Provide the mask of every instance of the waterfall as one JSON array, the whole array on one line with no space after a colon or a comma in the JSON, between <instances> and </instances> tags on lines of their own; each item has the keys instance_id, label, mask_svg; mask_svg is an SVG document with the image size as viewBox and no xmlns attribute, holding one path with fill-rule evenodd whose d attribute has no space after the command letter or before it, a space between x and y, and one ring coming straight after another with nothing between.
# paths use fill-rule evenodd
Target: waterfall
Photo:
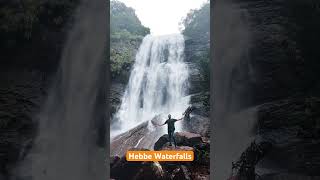
<instances>
[{"instance_id":1,"label":"waterfall","mask_svg":"<svg viewBox=\"0 0 320 180\"><path fill-rule=\"evenodd\" d=\"M19 174L22 179L45 180L85 180L106 179L107 175L104 159L105 155L105 150L97 145L97 124L98 114L97 110L102 108L97 106L97 102L101 101L98 94L101 92L102 84L106 82L102 80L105 73L105 67L103 62L105 61L106 30L106 6L105 1L83 1L76 14L74 26L69 33L62 56L60 67L57 76L49 94L48 98L39 115L39 129L38 136L35 140L33 149L28 155L15 174Z\"/></svg>"},{"instance_id":2,"label":"waterfall","mask_svg":"<svg viewBox=\"0 0 320 180\"><path fill-rule=\"evenodd\" d=\"M154 36L148 35L144 38L136 56L135 62L132 69L127 87L123 96L121 105L115 116L118 120L120 124L120 129L116 132L120 133L128 130L143 122L150 120L157 115L163 115L164 119L170 113L173 118L181 118L182 114L189 104L189 96L187 96L188 82L188 69L187 65L184 61L184 37L180 34L171 34L173 35ZM181 129L181 125L177 124L177 130Z\"/></svg>"}]
</instances>

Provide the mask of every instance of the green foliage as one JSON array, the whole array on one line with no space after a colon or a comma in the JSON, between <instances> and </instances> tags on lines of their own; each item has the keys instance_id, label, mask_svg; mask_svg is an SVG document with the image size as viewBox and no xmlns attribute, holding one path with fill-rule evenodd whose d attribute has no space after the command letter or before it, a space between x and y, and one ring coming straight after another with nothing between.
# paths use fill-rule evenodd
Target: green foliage
<instances>
[{"instance_id":1,"label":"green foliage","mask_svg":"<svg viewBox=\"0 0 320 180\"><path fill-rule=\"evenodd\" d=\"M26 67L55 69L60 56L66 36L72 23L74 15L74 11L78 5L80 0L8 0L0 2L0 47L2 51L2 57L0 61L3 65L17 65Z\"/></svg>"},{"instance_id":2,"label":"green foliage","mask_svg":"<svg viewBox=\"0 0 320 180\"><path fill-rule=\"evenodd\" d=\"M119 31L112 33L110 38L112 38L110 39L114 41L127 40L142 40L143 36L137 35L132 34L126 30L119 30Z\"/></svg>"},{"instance_id":3,"label":"green foliage","mask_svg":"<svg viewBox=\"0 0 320 180\"><path fill-rule=\"evenodd\" d=\"M132 63L132 58L133 54L131 50L127 48L125 48L120 51L122 52L120 52L115 49L111 49L110 54L111 60L111 71L113 76L115 76L120 75L121 71L127 68L129 68Z\"/></svg>"},{"instance_id":4,"label":"green foliage","mask_svg":"<svg viewBox=\"0 0 320 180\"><path fill-rule=\"evenodd\" d=\"M37 35L46 33L49 28L55 28L60 29L72 14L73 10L77 5L79 0L64 0L52 1L30 0L25 0L21 1L9 1L1 3L0 12L0 19L1 23L0 28L0 32L6 37L10 40L18 38L16 37L7 37L15 34L23 39L29 40L33 38L33 35Z\"/></svg>"},{"instance_id":5,"label":"green foliage","mask_svg":"<svg viewBox=\"0 0 320 180\"><path fill-rule=\"evenodd\" d=\"M210 2L208 1L199 9L191 10L183 20L180 24L185 27L182 31L187 40L191 40L195 44L200 45L194 47L200 47L193 49L197 55L194 55L191 60L197 64L200 69L201 74L203 78L204 82L205 89L209 89L210 81L210 47L209 43L210 39Z\"/></svg>"},{"instance_id":6,"label":"green foliage","mask_svg":"<svg viewBox=\"0 0 320 180\"><path fill-rule=\"evenodd\" d=\"M183 31L182 31L185 36L192 38L198 38L202 36L209 37L210 25L210 5L209 1L203 5L200 9L192 10L191 10L183 20L180 24L184 27Z\"/></svg>"},{"instance_id":7,"label":"green foliage","mask_svg":"<svg viewBox=\"0 0 320 180\"><path fill-rule=\"evenodd\" d=\"M127 7L124 3L114 0L110 3L110 29L111 49L110 53L111 73L113 78L123 75L128 73L130 68L133 63L136 51L138 48L144 36L150 33L150 29L143 26L138 18L135 13L134 9Z\"/></svg>"},{"instance_id":8,"label":"green foliage","mask_svg":"<svg viewBox=\"0 0 320 180\"><path fill-rule=\"evenodd\" d=\"M137 35L144 36L150 33L150 29L143 26L142 25L140 21L136 15L134 9L128 7L123 3L118 1L112 0L110 6L110 26L111 34L113 34L118 32L125 31L124 30L134 35Z\"/></svg>"}]
</instances>

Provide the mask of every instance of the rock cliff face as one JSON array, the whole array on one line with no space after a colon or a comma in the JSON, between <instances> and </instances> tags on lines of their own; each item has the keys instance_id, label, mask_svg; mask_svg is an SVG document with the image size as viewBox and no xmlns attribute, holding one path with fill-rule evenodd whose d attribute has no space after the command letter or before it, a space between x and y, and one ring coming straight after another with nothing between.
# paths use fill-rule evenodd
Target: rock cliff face
<instances>
[{"instance_id":1,"label":"rock cliff face","mask_svg":"<svg viewBox=\"0 0 320 180\"><path fill-rule=\"evenodd\" d=\"M37 131L38 120L36 116L45 101L54 76L58 68L60 57L63 47L68 29L72 23L72 18L73 12L79 1L75 0L65 0L58 3L51 1L17 1L2 1L0 10L1 18L1 24L0 31L1 41L0 45L1 49L0 72L0 163L0 177L9 178L12 169L18 161L23 159L32 145Z\"/></svg>"},{"instance_id":2,"label":"rock cliff face","mask_svg":"<svg viewBox=\"0 0 320 180\"><path fill-rule=\"evenodd\" d=\"M48 85L51 81L45 77L45 74L35 70L17 69L9 69L9 71L1 71L0 79L0 105L0 129L1 127L0 136L0 161L1 167L0 172L8 176L12 167L14 167L15 163L25 157L32 145L34 136L36 135L37 129L37 124L38 120L35 115L39 112L41 106L44 102L47 92Z\"/></svg>"},{"instance_id":3,"label":"rock cliff face","mask_svg":"<svg viewBox=\"0 0 320 180\"><path fill-rule=\"evenodd\" d=\"M209 11L209 5L207 2L205 5L194 13L194 17L189 20L192 25L188 24L185 24L185 30L182 32L185 38L185 61L187 62L190 73L189 76L189 93L191 96L191 104L195 107L198 109L194 111L195 114L207 117L209 116L210 105L209 104L209 90L210 86L209 79L210 74L209 70L210 58L209 60L210 48L210 44Z\"/></svg>"},{"instance_id":4,"label":"rock cliff face","mask_svg":"<svg viewBox=\"0 0 320 180\"><path fill-rule=\"evenodd\" d=\"M252 43L250 47L249 56L250 77L254 77L251 81L253 95L252 104L258 104L289 97L290 96L319 96L319 81L314 77L319 77L319 72L314 70L320 65L314 61L319 57L319 52L314 49L320 36L313 36L318 30L320 25L317 20L320 14L318 6L320 2L312 1L295 1L281 0L279 1L237 1L240 7L247 10L247 15L249 26L249 32L252 39ZM301 13L300 17L296 13L297 9Z\"/></svg>"},{"instance_id":5,"label":"rock cliff face","mask_svg":"<svg viewBox=\"0 0 320 180\"><path fill-rule=\"evenodd\" d=\"M258 118L258 126L259 134L264 142L268 142L272 144L272 147L266 155L257 166L258 170L260 168L267 167L273 170L281 170L286 169L286 171L299 174L319 176L320 162L319 164L320 131L319 120L320 114L319 110L320 100L319 98L294 98L292 99L287 99L273 102L262 105L259 109ZM269 165L271 164L277 165L275 168Z\"/></svg>"},{"instance_id":6,"label":"rock cliff face","mask_svg":"<svg viewBox=\"0 0 320 180\"><path fill-rule=\"evenodd\" d=\"M319 72L314 69L319 67L320 63L314 60L320 57L319 51L314 48L319 43L320 36L315 32L319 31L320 25L318 20L320 16L319 1L298 1L294 0L266 1L236 0L229 3L238 9L237 18L243 21L241 30L237 29L237 23L233 23L233 28L230 32L229 36L234 38L232 42L221 41L218 36L226 37L222 31L217 31L217 58L221 58L215 65L214 74L226 77L225 81L214 79L216 103L212 109L219 108L216 112L216 118L225 118L229 115L253 107L257 109L257 125L254 130L256 135L255 141L261 143L271 143L262 157L253 155L252 146L248 147L242 154L248 157L258 158L257 162L244 159L240 161L247 163L254 162L255 169L250 170L270 179L292 179L293 175L309 178L320 175L318 170L320 169L318 158L320 153L316 151L319 147L319 110L318 106L319 98ZM239 60L233 62L226 71L220 62L231 62L231 58ZM226 51L218 48L225 46L235 49L227 51L234 56L222 56ZM225 29L232 28L228 21L219 24L224 24ZM237 47L234 42L246 42ZM243 178L250 179L249 175ZM221 82L226 82L225 87Z\"/></svg>"},{"instance_id":7,"label":"rock cliff face","mask_svg":"<svg viewBox=\"0 0 320 180\"><path fill-rule=\"evenodd\" d=\"M185 61L187 62L190 74L189 75L189 92L187 92L191 95L190 102L191 106L195 108L192 112L192 115L190 120L184 123L184 128L191 132L200 134L204 136L210 137L210 121L209 117L210 111L210 96L209 89L210 85L205 73L202 68L201 60L204 58L210 58L205 56L208 51L209 53L210 46L209 42L210 42L209 34L203 34L200 38L196 39L196 37L189 37L185 36Z\"/></svg>"},{"instance_id":8,"label":"rock cliff face","mask_svg":"<svg viewBox=\"0 0 320 180\"><path fill-rule=\"evenodd\" d=\"M187 62L190 73L188 83L189 81L189 88L188 92L191 96L190 104L195 107L194 114L206 117L209 117L210 106L209 99L210 95L209 90L210 85L205 76L203 71L201 69L201 65L199 61L200 57L203 56L204 52L209 51L209 36L205 36L206 39L202 39L201 41L196 41L193 39L186 39L185 44L185 61Z\"/></svg>"},{"instance_id":9,"label":"rock cliff face","mask_svg":"<svg viewBox=\"0 0 320 180\"><path fill-rule=\"evenodd\" d=\"M124 93L126 86L125 84L118 82L113 82L111 83L110 92L110 110L111 114L112 114L116 113L121 103L121 99Z\"/></svg>"},{"instance_id":10,"label":"rock cliff face","mask_svg":"<svg viewBox=\"0 0 320 180\"><path fill-rule=\"evenodd\" d=\"M201 56L202 56L210 50L210 36L209 31L210 31L209 27L200 27L203 28L204 33L200 35L201 34L196 33L193 35L184 34L185 38L185 61L190 63L194 66L192 67L195 68L199 70L200 66L200 65L199 61ZM204 18L209 19L209 14ZM193 20L196 21L200 21L198 20Z\"/></svg>"}]
</instances>

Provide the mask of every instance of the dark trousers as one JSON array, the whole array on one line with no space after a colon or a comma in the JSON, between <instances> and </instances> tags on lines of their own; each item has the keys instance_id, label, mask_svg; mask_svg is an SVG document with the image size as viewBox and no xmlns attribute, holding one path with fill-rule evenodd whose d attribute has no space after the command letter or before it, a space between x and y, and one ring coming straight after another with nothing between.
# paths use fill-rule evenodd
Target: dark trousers
<instances>
[{"instance_id":1,"label":"dark trousers","mask_svg":"<svg viewBox=\"0 0 320 180\"><path fill-rule=\"evenodd\" d=\"M174 130L171 131L168 131L170 145L172 145L172 141L176 147L176 141L174 135Z\"/></svg>"}]
</instances>

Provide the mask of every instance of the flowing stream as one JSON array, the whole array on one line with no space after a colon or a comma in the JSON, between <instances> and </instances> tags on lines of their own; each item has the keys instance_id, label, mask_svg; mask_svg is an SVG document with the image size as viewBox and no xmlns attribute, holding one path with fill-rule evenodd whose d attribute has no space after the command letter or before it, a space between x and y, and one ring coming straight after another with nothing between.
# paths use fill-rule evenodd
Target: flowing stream
<instances>
[{"instance_id":1,"label":"flowing stream","mask_svg":"<svg viewBox=\"0 0 320 180\"><path fill-rule=\"evenodd\" d=\"M150 120L158 115L162 115L163 123L169 112L173 118L181 118L182 114L189 104L189 96L187 96L188 84L188 78L189 74L187 65L184 61L184 37L180 34L171 34L173 35L155 36L147 35L143 40L136 57L127 87L123 96L121 105L115 116L120 124L118 129L112 128L112 136L128 130L143 122ZM177 124L176 130L181 129L181 125Z\"/></svg>"}]
</instances>

